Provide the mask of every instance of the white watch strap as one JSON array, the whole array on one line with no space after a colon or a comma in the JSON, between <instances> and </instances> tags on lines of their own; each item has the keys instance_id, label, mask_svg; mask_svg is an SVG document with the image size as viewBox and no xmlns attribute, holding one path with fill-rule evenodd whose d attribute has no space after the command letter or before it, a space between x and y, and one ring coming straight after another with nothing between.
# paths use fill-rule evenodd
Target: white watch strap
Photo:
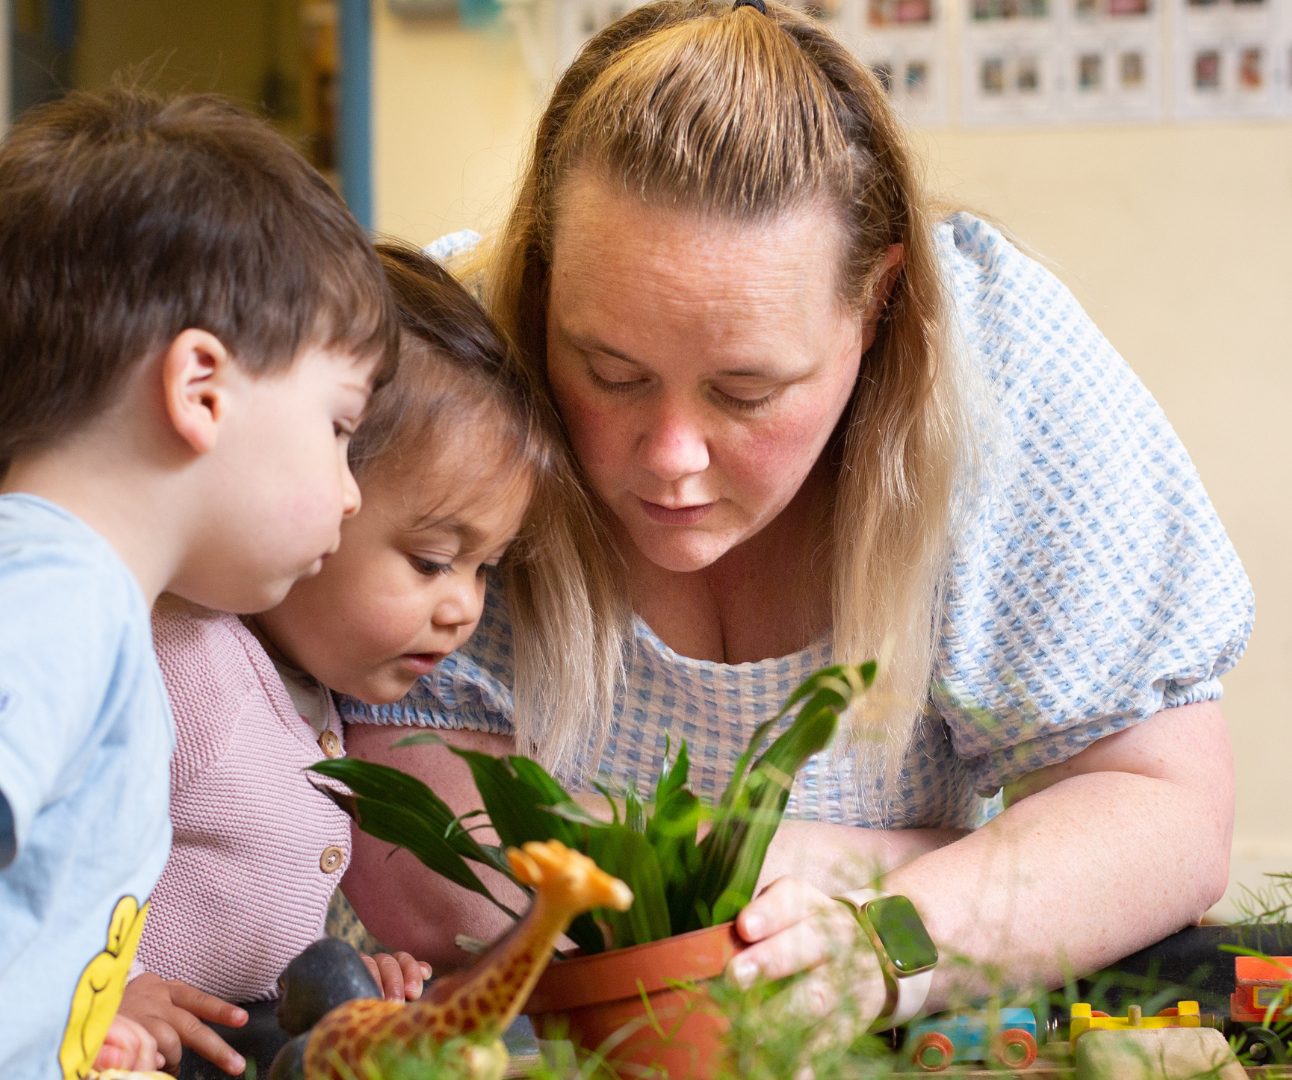
<instances>
[{"instance_id":1,"label":"white watch strap","mask_svg":"<svg viewBox=\"0 0 1292 1080\"><path fill-rule=\"evenodd\" d=\"M896 1008L890 1016L882 1018L872 1030L886 1030L905 1024L919 1013L928 995L933 976L933 968L902 978L895 978L898 997Z\"/></svg>"},{"instance_id":2,"label":"white watch strap","mask_svg":"<svg viewBox=\"0 0 1292 1080\"><path fill-rule=\"evenodd\" d=\"M882 1031L903 1025L919 1013L929 993L934 971L930 969L910 976L901 977L891 970L891 962L884 973L885 981L896 989L896 1000L892 1012L887 1015L879 1017L871 1027L871 1031ZM841 898L856 906L859 912L861 906L873 900L884 898L891 894L868 888L851 890Z\"/></svg>"}]
</instances>

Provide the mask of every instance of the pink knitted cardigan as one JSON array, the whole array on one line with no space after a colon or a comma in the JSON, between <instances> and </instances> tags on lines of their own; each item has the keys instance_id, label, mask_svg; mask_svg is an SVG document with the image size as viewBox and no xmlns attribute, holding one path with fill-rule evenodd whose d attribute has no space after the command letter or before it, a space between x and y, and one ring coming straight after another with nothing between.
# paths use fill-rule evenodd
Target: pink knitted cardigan
<instances>
[{"instance_id":1,"label":"pink knitted cardigan","mask_svg":"<svg viewBox=\"0 0 1292 1080\"><path fill-rule=\"evenodd\" d=\"M136 968L184 981L227 1001L246 1002L276 997L276 979L288 962L322 934L329 900L350 861L351 834L348 816L310 785L305 767L325 757L313 730L296 711L273 664L256 638L235 616L164 603L153 613L154 640L176 720L177 742L171 768L172 853L152 897ZM340 720L332 707L328 729L339 741L322 736L339 752Z\"/></svg>"}]
</instances>

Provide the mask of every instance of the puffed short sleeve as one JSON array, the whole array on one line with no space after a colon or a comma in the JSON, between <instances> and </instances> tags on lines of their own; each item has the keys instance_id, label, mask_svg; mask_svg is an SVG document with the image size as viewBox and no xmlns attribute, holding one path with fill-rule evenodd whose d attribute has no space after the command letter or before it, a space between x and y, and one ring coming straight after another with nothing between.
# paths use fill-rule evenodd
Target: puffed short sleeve
<instances>
[{"instance_id":1,"label":"puffed short sleeve","mask_svg":"<svg viewBox=\"0 0 1292 1080\"><path fill-rule=\"evenodd\" d=\"M513 732L512 657L512 632L507 608L494 580L490 581L480 622L468 642L440 662L432 673L421 678L404 698L394 704L374 706L344 696L338 703L344 722L479 731L510 736Z\"/></svg>"},{"instance_id":2,"label":"puffed short sleeve","mask_svg":"<svg viewBox=\"0 0 1292 1080\"><path fill-rule=\"evenodd\" d=\"M1221 697L1220 677L1234 666L1244 651L1253 623L1253 594L1241 563L1180 440L1147 390L1056 277L979 220L959 214L938 233L949 269L965 348L986 374L1003 437L991 463L991 479L958 549L942 625L932 698L948 727L956 754L969 763L977 791L986 794L1038 767L1068 759L1093 741L1172 707Z\"/></svg>"}]
</instances>

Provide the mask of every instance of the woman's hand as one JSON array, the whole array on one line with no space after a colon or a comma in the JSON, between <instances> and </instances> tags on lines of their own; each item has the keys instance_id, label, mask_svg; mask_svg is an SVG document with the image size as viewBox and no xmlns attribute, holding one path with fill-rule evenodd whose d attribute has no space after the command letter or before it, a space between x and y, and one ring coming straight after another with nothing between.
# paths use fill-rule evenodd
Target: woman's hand
<instances>
[{"instance_id":1,"label":"woman's hand","mask_svg":"<svg viewBox=\"0 0 1292 1080\"><path fill-rule=\"evenodd\" d=\"M737 932L750 946L731 960L727 975L744 988L760 977L773 981L802 971L809 974L792 986L791 1007L815 1019L843 1006L853 1034L861 1034L882 1011L887 994L876 956L850 909L798 878L782 877L769 886L741 912L736 921Z\"/></svg>"},{"instance_id":2,"label":"woman's hand","mask_svg":"<svg viewBox=\"0 0 1292 1080\"><path fill-rule=\"evenodd\" d=\"M165 1064L164 1056L159 1052L156 1040L145 1027L133 1020L119 1014L112 1021L94 1063L95 1070L116 1069L134 1071L149 1071L162 1068Z\"/></svg>"},{"instance_id":3,"label":"woman's hand","mask_svg":"<svg viewBox=\"0 0 1292 1080\"><path fill-rule=\"evenodd\" d=\"M408 953L400 951L392 955L384 953L371 956L364 955L362 959L381 989L385 1000L400 1002L420 999L424 982L430 978L432 971L431 965L418 961Z\"/></svg>"},{"instance_id":4,"label":"woman's hand","mask_svg":"<svg viewBox=\"0 0 1292 1080\"><path fill-rule=\"evenodd\" d=\"M248 1015L245 1010L207 994L180 980L163 980L155 974L145 972L127 984L118 1015L145 1030L165 1068L172 1071L178 1068L184 1046L188 1047L226 1072L236 1076L245 1071L246 1061L202 1021L218 1023L228 1027L240 1027L247 1023Z\"/></svg>"}]
</instances>

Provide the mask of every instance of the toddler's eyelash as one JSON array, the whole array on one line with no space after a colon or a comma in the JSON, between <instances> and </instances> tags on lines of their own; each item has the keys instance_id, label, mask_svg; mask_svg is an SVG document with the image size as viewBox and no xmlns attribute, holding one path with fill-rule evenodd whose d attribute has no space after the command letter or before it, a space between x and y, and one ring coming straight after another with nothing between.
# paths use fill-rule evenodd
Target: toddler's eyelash
<instances>
[{"instance_id":1,"label":"toddler's eyelash","mask_svg":"<svg viewBox=\"0 0 1292 1080\"><path fill-rule=\"evenodd\" d=\"M452 570L452 563L436 563L432 561L415 557L411 557L411 561L418 572L428 576L435 576L448 573Z\"/></svg>"}]
</instances>

